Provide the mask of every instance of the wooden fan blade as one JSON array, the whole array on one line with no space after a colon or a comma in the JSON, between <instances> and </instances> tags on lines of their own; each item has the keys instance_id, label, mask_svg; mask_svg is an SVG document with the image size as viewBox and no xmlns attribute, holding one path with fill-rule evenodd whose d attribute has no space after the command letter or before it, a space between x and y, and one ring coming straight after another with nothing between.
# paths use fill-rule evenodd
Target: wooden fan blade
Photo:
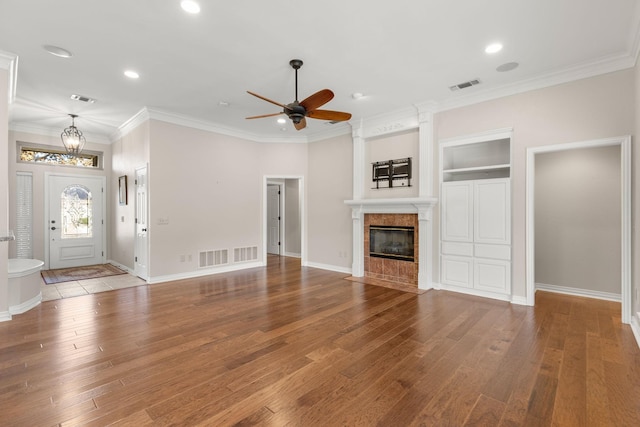
<instances>
[{"instance_id":1,"label":"wooden fan blade","mask_svg":"<svg viewBox=\"0 0 640 427\"><path fill-rule=\"evenodd\" d=\"M348 120L353 116L349 113L337 111L325 110L315 110L313 111L307 112L307 117L324 120L339 121L344 121Z\"/></svg>"},{"instance_id":2,"label":"wooden fan blade","mask_svg":"<svg viewBox=\"0 0 640 427\"><path fill-rule=\"evenodd\" d=\"M289 109L286 105L282 104L267 98L253 92L249 91L246 92L256 97L268 102L286 109Z\"/></svg>"},{"instance_id":3,"label":"wooden fan blade","mask_svg":"<svg viewBox=\"0 0 640 427\"><path fill-rule=\"evenodd\" d=\"M253 119L269 117L276 116L283 114L284 114L284 112L280 112L278 113L266 114L262 115L247 117L245 118L248 119Z\"/></svg>"},{"instance_id":4,"label":"wooden fan blade","mask_svg":"<svg viewBox=\"0 0 640 427\"><path fill-rule=\"evenodd\" d=\"M296 130L300 130L306 127L306 119L304 118L302 118L300 122L296 124L295 122L294 124L294 128L295 126Z\"/></svg>"},{"instance_id":5,"label":"wooden fan blade","mask_svg":"<svg viewBox=\"0 0 640 427\"><path fill-rule=\"evenodd\" d=\"M300 104L302 106L306 109L307 112L315 110L330 101L334 97L334 93L328 89L324 89L317 92L303 100Z\"/></svg>"}]
</instances>

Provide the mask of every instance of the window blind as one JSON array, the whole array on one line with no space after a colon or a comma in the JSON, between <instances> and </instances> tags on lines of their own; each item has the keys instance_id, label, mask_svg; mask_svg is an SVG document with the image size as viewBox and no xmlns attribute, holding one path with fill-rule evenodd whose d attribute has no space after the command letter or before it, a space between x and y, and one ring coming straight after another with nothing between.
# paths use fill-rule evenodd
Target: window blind
<instances>
[{"instance_id":1,"label":"window blind","mask_svg":"<svg viewBox=\"0 0 640 427\"><path fill-rule=\"evenodd\" d=\"M32 173L26 172L17 172L16 181L17 190L16 193L16 228L15 232L17 249L16 254L17 258L33 258L33 180Z\"/></svg>"}]
</instances>

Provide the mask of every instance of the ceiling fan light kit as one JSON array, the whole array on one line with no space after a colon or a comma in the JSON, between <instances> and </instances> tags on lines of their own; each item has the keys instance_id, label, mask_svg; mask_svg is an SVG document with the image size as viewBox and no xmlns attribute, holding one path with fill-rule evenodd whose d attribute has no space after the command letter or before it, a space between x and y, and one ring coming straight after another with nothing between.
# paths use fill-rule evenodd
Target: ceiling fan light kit
<instances>
[{"instance_id":1,"label":"ceiling fan light kit","mask_svg":"<svg viewBox=\"0 0 640 427\"><path fill-rule=\"evenodd\" d=\"M352 114L344 112L327 110L319 110L318 108L329 102L334 97L334 93L328 89L321 90L313 94L300 102L298 100L298 71L304 63L299 59L292 59L289 63L291 67L295 70L295 101L286 105L269 99L253 92L247 91L251 95L283 108L283 112L247 117L247 119L253 119L269 117L286 114L293 123L296 129L300 130L306 127L306 117L323 120L329 120L334 122L350 120Z\"/></svg>"}]
</instances>

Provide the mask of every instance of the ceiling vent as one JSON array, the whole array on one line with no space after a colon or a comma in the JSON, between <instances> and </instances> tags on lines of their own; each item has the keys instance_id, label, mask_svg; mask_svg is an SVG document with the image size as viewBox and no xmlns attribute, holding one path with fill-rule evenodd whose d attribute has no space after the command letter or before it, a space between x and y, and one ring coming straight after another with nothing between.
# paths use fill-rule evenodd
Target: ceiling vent
<instances>
[{"instance_id":1,"label":"ceiling vent","mask_svg":"<svg viewBox=\"0 0 640 427\"><path fill-rule=\"evenodd\" d=\"M85 96L74 94L72 94L70 98L73 100L89 103L95 103L96 101L96 100Z\"/></svg>"},{"instance_id":2,"label":"ceiling vent","mask_svg":"<svg viewBox=\"0 0 640 427\"><path fill-rule=\"evenodd\" d=\"M471 87L477 85L481 83L478 79L474 79L469 81L457 84L449 87L450 91L455 91Z\"/></svg>"}]
</instances>

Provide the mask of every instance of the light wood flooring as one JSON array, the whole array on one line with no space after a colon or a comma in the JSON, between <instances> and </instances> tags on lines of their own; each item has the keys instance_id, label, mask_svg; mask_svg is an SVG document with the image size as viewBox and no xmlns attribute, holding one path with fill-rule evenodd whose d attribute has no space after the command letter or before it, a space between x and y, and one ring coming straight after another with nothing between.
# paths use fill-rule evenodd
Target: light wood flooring
<instances>
[{"instance_id":1,"label":"light wood flooring","mask_svg":"<svg viewBox=\"0 0 640 427\"><path fill-rule=\"evenodd\" d=\"M538 292L536 307L515 306L508 303L433 290L419 295L346 280L344 274L300 267L297 258L270 258L268 267L161 284L140 286L46 302L0 326L0 426L141 426L154 425L251 426L630 426L640 426L640 352L628 325L620 324L620 307L617 303Z\"/></svg>"}]
</instances>

